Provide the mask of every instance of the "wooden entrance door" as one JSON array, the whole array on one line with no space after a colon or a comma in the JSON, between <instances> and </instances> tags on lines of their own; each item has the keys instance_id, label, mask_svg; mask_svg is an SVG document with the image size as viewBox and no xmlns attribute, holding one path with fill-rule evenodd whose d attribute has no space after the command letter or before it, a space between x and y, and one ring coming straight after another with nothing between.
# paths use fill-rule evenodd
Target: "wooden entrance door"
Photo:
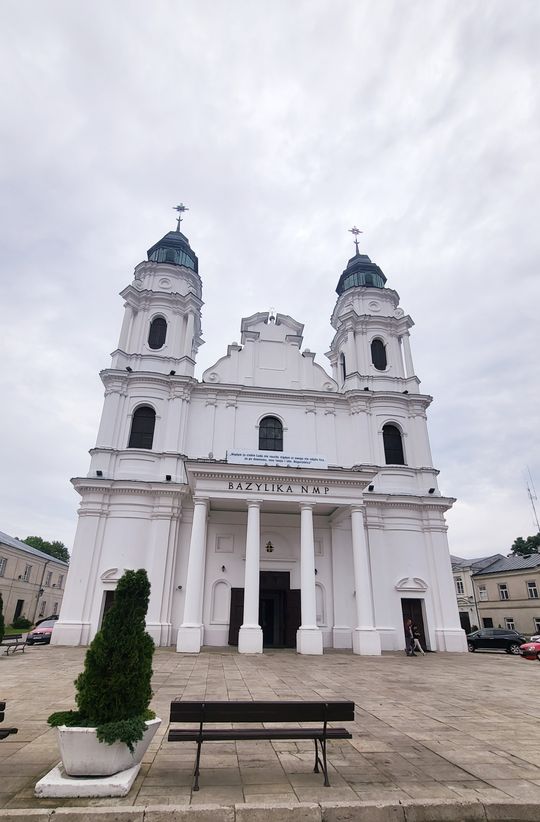
<instances>
[{"instance_id":1,"label":"wooden entrance door","mask_svg":"<svg viewBox=\"0 0 540 822\"><path fill-rule=\"evenodd\" d=\"M290 589L290 574L286 572L273 572L263 571L260 575L259 620L263 633L263 646L268 647L279 647L294 648L296 644L296 633L301 623L300 590ZM231 588L231 595L228 645L238 646L239 631L243 621L244 588Z\"/></svg>"}]
</instances>

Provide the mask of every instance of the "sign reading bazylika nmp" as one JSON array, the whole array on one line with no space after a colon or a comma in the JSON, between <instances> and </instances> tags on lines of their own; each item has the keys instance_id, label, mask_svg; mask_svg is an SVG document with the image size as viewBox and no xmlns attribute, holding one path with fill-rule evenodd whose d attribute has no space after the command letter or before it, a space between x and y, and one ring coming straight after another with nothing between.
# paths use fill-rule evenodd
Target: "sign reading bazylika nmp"
<instances>
[{"instance_id":1,"label":"sign reading bazylika nmp","mask_svg":"<svg viewBox=\"0 0 540 822\"><path fill-rule=\"evenodd\" d=\"M246 450L236 450L232 451L227 451L227 462L234 464L241 464L262 465L298 468L308 468L327 469L327 462L326 458L319 455L306 455L292 454L274 451Z\"/></svg>"}]
</instances>

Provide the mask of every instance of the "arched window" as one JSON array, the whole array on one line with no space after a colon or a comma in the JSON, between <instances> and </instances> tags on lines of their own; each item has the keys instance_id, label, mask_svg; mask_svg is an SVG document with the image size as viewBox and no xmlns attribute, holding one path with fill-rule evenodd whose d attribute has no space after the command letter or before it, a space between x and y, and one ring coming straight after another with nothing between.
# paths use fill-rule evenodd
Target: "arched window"
<instances>
[{"instance_id":1,"label":"arched window","mask_svg":"<svg viewBox=\"0 0 540 822\"><path fill-rule=\"evenodd\" d=\"M375 338L371 343L371 350L372 362L376 369L383 371L387 366L387 361L385 345L381 339Z\"/></svg>"},{"instance_id":2,"label":"arched window","mask_svg":"<svg viewBox=\"0 0 540 822\"><path fill-rule=\"evenodd\" d=\"M386 464L396 464L403 465L405 464L401 434L400 430L394 425L390 424L383 425L383 439Z\"/></svg>"},{"instance_id":3,"label":"arched window","mask_svg":"<svg viewBox=\"0 0 540 822\"><path fill-rule=\"evenodd\" d=\"M280 420L273 416L267 416L262 419L259 425L259 450L268 451L283 451L283 426Z\"/></svg>"},{"instance_id":4,"label":"arched window","mask_svg":"<svg viewBox=\"0 0 540 822\"><path fill-rule=\"evenodd\" d=\"M154 409L148 406L139 406L133 415L128 448L135 448L152 449L155 424L155 413Z\"/></svg>"},{"instance_id":5,"label":"arched window","mask_svg":"<svg viewBox=\"0 0 540 822\"><path fill-rule=\"evenodd\" d=\"M151 321L148 339L148 344L151 349L158 349L162 348L165 342L167 330L167 321L162 317L156 317Z\"/></svg>"},{"instance_id":6,"label":"arched window","mask_svg":"<svg viewBox=\"0 0 540 822\"><path fill-rule=\"evenodd\" d=\"M341 372L341 376L343 383L345 380L347 375L346 368L346 362L344 353L341 353L339 359Z\"/></svg>"}]
</instances>

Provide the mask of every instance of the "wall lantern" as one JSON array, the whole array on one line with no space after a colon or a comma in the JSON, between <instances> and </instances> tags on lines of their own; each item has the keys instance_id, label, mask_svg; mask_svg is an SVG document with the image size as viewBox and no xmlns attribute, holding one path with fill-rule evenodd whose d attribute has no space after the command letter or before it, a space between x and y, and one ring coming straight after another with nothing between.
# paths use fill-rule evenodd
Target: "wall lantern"
<instances>
[{"instance_id":1,"label":"wall lantern","mask_svg":"<svg viewBox=\"0 0 540 822\"><path fill-rule=\"evenodd\" d=\"M271 542L272 541L268 541L266 545L266 550L268 553L272 553L274 550L274 548Z\"/></svg>"}]
</instances>

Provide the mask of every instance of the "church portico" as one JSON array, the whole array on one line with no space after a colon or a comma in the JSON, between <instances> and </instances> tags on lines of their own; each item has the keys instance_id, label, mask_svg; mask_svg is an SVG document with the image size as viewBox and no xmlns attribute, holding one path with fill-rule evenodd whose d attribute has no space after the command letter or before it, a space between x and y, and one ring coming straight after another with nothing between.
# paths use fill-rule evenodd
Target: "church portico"
<instances>
[{"instance_id":1,"label":"church portico","mask_svg":"<svg viewBox=\"0 0 540 822\"><path fill-rule=\"evenodd\" d=\"M290 634L286 598L260 589L268 574L281 574L289 579L278 589L298 593L300 623L294 628L295 646L299 653L322 654L324 644L331 645L331 605L333 601L331 519L338 511L348 512L362 497L363 490L375 474L370 468L348 471L327 469L323 472L305 469L234 465L202 462L186 462L186 471L195 506L193 526L189 550L184 616L178 632L177 647L179 651L197 652L203 644L231 644L231 622L234 618L234 591L242 591L241 620L237 640L239 653L262 653L263 645L286 646ZM269 609L271 622L281 622L281 642L278 627L266 629L261 623ZM203 604L193 589L194 584L197 592L206 590L208 601ZM357 568L359 579L369 566L365 563ZM231 605L229 615L223 598L228 594ZM227 617L227 630L216 626ZM209 523L207 540L202 517ZM204 584L200 580L206 562L207 566ZM366 653L365 642L356 652ZM372 617L368 625L374 630ZM204 539L206 550L201 547Z\"/></svg>"}]
</instances>

